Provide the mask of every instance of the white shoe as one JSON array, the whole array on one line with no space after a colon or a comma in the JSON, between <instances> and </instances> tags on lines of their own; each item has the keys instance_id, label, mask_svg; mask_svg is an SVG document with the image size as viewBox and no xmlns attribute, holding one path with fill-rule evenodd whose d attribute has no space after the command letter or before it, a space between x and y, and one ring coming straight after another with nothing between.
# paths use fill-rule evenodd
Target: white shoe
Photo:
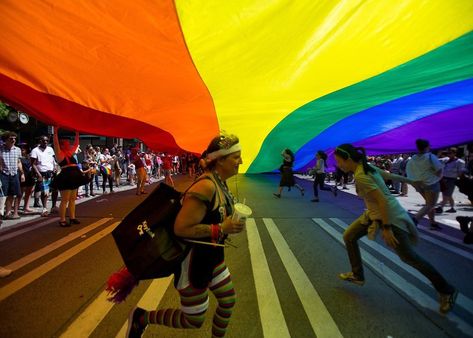
<instances>
[{"instance_id":1,"label":"white shoe","mask_svg":"<svg viewBox=\"0 0 473 338\"><path fill-rule=\"evenodd\" d=\"M9 276L12 272L13 271L2 267L0 267L0 278L3 278Z\"/></svg>"}]
</instances>

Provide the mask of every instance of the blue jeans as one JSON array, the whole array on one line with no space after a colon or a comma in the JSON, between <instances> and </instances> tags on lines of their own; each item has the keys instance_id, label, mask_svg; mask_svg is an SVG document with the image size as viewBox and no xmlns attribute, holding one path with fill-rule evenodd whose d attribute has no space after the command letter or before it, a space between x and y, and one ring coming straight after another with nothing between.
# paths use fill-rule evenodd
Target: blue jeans
<instances>
[{"instance_id":1,"label":"blue jeans","mask_svg":"<svg viewBox=\"0 0 473 338\"><path fill-rule=\"evenodd\" d=\"M393 225L392 230L399 243L394 250L402 261L416 269L426 277L432 283L434 287L439 293L448 294L452 293L454 289L433 266L418 254L411 243L408 233ZM358 241L359 239L367 234L369 224L362 224L361 217L351 223L344 233L343 237L352 269L353 274L358 278L364 280L364 274L361 256Z\"/></svg>"},{"instance_id":2,"label":"blue jeans","mask_svg":"<svg viewBox=\"0 0 473 338\"><path fill-rule=\"evenodd\" d=\"M316 197L317 198L319 194L318 191L318 187L320 187L320 190L330 191L331 190L330 188L325 186L325 183L324 185L326 174L324 173L317 173L315 176L313 184L314 197Z\"/></svg>"}]
</instances>

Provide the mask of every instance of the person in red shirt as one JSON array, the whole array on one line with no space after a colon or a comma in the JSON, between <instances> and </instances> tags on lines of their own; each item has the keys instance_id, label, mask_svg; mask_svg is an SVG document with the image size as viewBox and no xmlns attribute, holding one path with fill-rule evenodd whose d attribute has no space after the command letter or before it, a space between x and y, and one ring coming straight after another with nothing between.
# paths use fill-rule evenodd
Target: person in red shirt
<instances>
[{"instance_id":1,"label":"person in red shirt","mask_svg":"<svg viewBox=\"0 0 473 338\"><path fill-rule=\"evenodd\" d=\"M172 161L172 156L165 153L164 153L162 157L162 161L163 161L162 167L165 178L165 183L173 187L174 187L174 183L172 177L172 172L173 168Z\"/></svg>"},{"instance_id":2,"label":"person in red shirt","mask_svg":"<svg viewBox=\"0 0 473 338\"><path fill-rule=\"evenodd\" d=\"M147 177L145 166L145 165L142 159L138 153L138 148L132 148L131 151L130 158L130 162L134 164L136 172L137 178L137 186L136 195L144 194L148 193L144 190L144 187Z\"/></svg>"}]
</instances>

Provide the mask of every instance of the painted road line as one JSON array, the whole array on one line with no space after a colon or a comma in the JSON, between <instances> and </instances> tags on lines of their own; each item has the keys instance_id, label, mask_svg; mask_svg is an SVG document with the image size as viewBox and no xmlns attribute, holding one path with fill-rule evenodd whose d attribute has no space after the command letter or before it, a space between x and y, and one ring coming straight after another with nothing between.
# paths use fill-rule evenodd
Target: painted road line
<instances>
[{"instance_id":1,"label":"painted road line","mask_svg":"<svg viewBox=\"0 0 473 338\"><path fill-rule=\"evenodd\" d=\"M398 256L393 252L387 249L374 241L369 240L366 238L362 238L361 241L365 244L381 254L389 260L394 264L408 273L423 283L430 286L431 284L429 280L417 270L407 264L402 262ZM460 292L457 297L456 306L462 307L464 309L473 316L473 301ZM343 229L346 229L348 225L341 220L337 218L330 218L331 221L338 225Z\"/></svg>"},{"instance_id":2,"label":"painted road line","mask_svg":"<svg viewBox=\"0 0 473 338\"><path fill-rule=\"evenodd\" d=\"M297 293L314 331L317 337L343 337L336 324L313 285L282 235L275 224L272 219L263 218L263 221L268 231L282 261L286 270L288 273Z\"/></svg>"},{"instance_id":3,"label":"painted road line","mask_svg":"<svg viewBox=\"0 0 473 338\"><path fill-rule=\"evenodd\" d=\"M455 246L438 240L433 237L424 235L425 234L419 233L420 237L425 240L435 244L440 245L447 250L458 254L470 260L473 260L473 254L470 253ZM466 248L472 248L468 244L464 244L460 239L441 233L437 232L436 235L459 245ZM421 225L418 227L428 232L429 228L426 227Z\"/></svg>"},{"instance_id":4,"label":"painted road line","mask_svg":"<svg viewBox=\"0 0 473 338\"><path fill-rule=\"evenodd\" d=\"M365 263L383 279L387 283L391 285L416 303L430 311L438 308L438 302L412 284L410 283L385 265L364 249L360 248L364 263ZM337 231L323 220L319 218L313 218L313 221L340 243L344 245L342 234ZM449 313L448 318L457 325L458 329L465 333L467 335L473 331L473 327L469 324L453 313Z\"/></svg>"},{"instance_id":5,"label":"painted road line","mask_svg":"<svg viewBox=\"0 0 473 338\"><path fill-rule=\"evenodd\" d=\"M107 292L103 291L77 318L74 322L69 325L65 332L61 334L61 338L89 337L106 316L115 304L107 300L109 296ZM138 304L138 306L147 309L151 308L155 309L160 302L165 292L172 280L172 276L160 279L154 281L150 285ZM116 337L124 337L126 332L127 323L125 323Z\"/></svg>"},{"instance_id":6,"label":"painted road line","mask_svg":"<svg viewBox=\"0 0 473 338\"><path fill-rule=\"evenodd\" d=\"M106 228L98 233L80 243L57 256L47 262L15 280L1 288L0 289L0 302L24 287L28 285L48 272L52 270L66 261L109 234L121 222L116 222Z\"/></svg>"},{"instance_id":7,"label":"painted road line","mask_svg":"<svg viewBox=\"0 0 473 338\"><path fill-rule=\"evenodd\" d=\"M275 337L282 338L290 337L289 331L282 310L276 290L267 261L266 257L254 218L249 218L246 222L247 236L252 268L254 277L258 305L264 337L271 338Z\"/></svg>"},{"instance_id":8,"label":"painted road line","mask_svg":"<svg viewBox=\"0 0 473 338\"><path fill-rule=\"evenodd\" d=\"M5 235L1 235L1 232L0 235L0 242L10 239L23 234L30 231L35 230L39 228L57 221L60 218L56 217L53 217L55 218L47 218L47 219L32 226L29 226L25 228L15 231L9 233Z\"/></svg>"},{"instance_id":9,"label":"painted road line","mask_svg":"<svg viewBox=\"0 0 473 338\"><path fill-rule=\"evenodd\" d=\"M446 250L461 256L469 260L473 261L473 254L469 252L450 244L444 242L430 236L419 233L419 237L438 246L439 246ZM333 222L339 225L344 229L349 225L340 220L337 222L338 218L330 218ZM454 241L458 241L458 239L449 236L443 235L442 237L448 240ZM421 228L428 229L426 228L421 226Z\"/></svg>"},{"instance_id":10,"label":"painted road line","mask_svg":"<svg viewBox=\"0 0 473 338\"><path fill-rule=\"evenodd\" d=\"M173 275L166 277L153 280L153 281L137 304L138 307L148 310L156 310L159 306L164 295L169 286L170 286L173 279ZM128 323L126 321L117 334L116 337L119 338L125 337Z\"/></svg>"},{"instance_id":11,"label":"painted road line","mask_svg":"<svg viewBox=\"0 0 473 338\"><path fill-rule=\"evenodd\" d=\"M94 223L75 232L71 233L57 241L50 244L8 265L6 268L13 271L17 270L30 263L46 255L60 247L84 235L98 227L113 219L111 218L103 218Z\"/></svg>"},{"instance_id":12,"label":"painted road line","mask_svg":"<svg viewBox=\"0 0 473 338\"><path fill-rule=\"evenodd\" d=\"M105 317L112 308L113 308L114 304L107 300L107 292L104 291L92 302L66 330L60 337L62 338L66 338L89 337L90 335Z\"/></svg>"}]
</instances>

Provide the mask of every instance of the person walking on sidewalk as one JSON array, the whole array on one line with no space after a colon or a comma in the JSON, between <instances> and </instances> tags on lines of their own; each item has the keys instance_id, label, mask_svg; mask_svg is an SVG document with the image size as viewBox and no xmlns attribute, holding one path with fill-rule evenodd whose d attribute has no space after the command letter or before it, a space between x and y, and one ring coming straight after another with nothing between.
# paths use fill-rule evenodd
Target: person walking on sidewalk
<instances>
[{"instance_id":1,"label":"person walking on sidewalk","mask_svg":"<svg viewBox=\"0 0 473 338\"><path fill-rule=\"evenodd\" d=\"M348 173L344 173L341 169L336 166L335 167L335 186L338 187L339 185L343 187L342 188L343 190L347 190L349 189L347 186L349 178L349 177Z\"/></svg>"},{"instance_id":2,"label":"person walking on sidewalk","mask_svg":"<svg viewBox=\"0 0 473 338\"><path fill-rule=\"evenodd\" d=\"M30 198L34 188L36 182L34 173L31 164L30 154L30 150L27 145L23 145L21 148L22 157L20 158L25 176L25 180L22 182L20 182L21 192L20 198L17 200L19 205L23 196L24 196L24 202L23 211L25 214L34 212L29 208L30 204Z\"/></svg>"},{"instance_id":3,"label":"person walking on sidewalk","mask_svg":"<svg viewBox=\"0 0 473 338\"><path fill-rule=\"evenodd\" d=\"M429 141L422 139L416 139L416 145L418 152L407 162L406 169L407 177L415 181L420 181L424 183L423 187L416 190L421 194L425 201L425 205L415 214L415 221L418 222L427 214L429 218L431 230L440 230L441 228L435 221L435 208L440 192L440 180L442 176L442 171L443 165L435 155L430 152L430 146Z\"/></svg>"},{"instance_id":4,"label":"person walking on sidewalk","mask_svg":"<svg viewBox=\"0 0 473 338\"><path fill-rule=\"evenodd\" d=\"M169 155L165 153L163 153L162 160L163 164L162 165L163 172L165 179L165 183L173 187L174 187L174 182L172 178L172 160L171 155Z\"/></svg>"},{"instance_id":5,"label":"person walking on sidewalk","mask_svg":"<svg viewBox=\"0 0 473 338\"><path fill-rule=\"evenodd\" d=\"M32 150L30 157L32 162L32 166L37 178L35 192L37 191L40 195L43 209L41 215L42 217L48 216L47 203L50 191L50 184L56 170L56 163L54 151L49 145L49 137L44 135L40 137L40 144Z\"/></svg>"},{"instance_id":6,"label":"person walking on sidewalk","mask_svg":"<svg viewBox=\"0 0 473 338\"><path fill-rule=\"evenodd\" d=\"M465 162L461 159L457 157L457 148L453 147L449 149L447 155L447 159L444 164L443 172L443 176L440 182L442 188L442 200L439 206L435 209L436 213L443 213L443 209L447 203L450 205L450 209L446 210L447 213L456 213L455 207L455 203L453 197L453 193L455 189L456 183L459 178L466 173Z\"/></svg>"},{"instance_id":7,"label":"person walking on sidewalk","mask_svg":"<svg viewBox=\"0 0 473 338\"><path fill-rule=\"evenodd\" d=\"M295 157L293 153L290 149L287 148L282 151L281 155L283 158L283 162L280 168L281 175L281 179L279 184L278 193L273 193L274 196L281 199L283 187L288 187L290 192L291 187L295 186L300 192L303 197L304 195L304 189L300 185L295 182L294 174L292 168L295 161Z\"/></svg>"},{"instance_id":8,"label":"person walking on sidewalk","mask_svg":"<svg viewBox=\"0 0 473 338\"><path fill-rule=\"evenodd\" d=\"M310 202L319 202L318 186L321 190L327 191L331 191L337 197L337 189L336 185L330 188L325 186L326 168L326 164L327 156L325 152L320 149L316 154L316 164L313 169L309 171L309 174L313 175L314 177L313 187L314 197Z\"/></svg>"},{"instance_id":9,"label":"person walking on sidewalk","mask_svg":"<svg viewBox=\"0 0 473 338\"><path fill-rule=\"evenodd\" d=\"M21 151L19 147L15 146L17 135L13 132L8 131L2 134L3 145L0 146L0 184L1 182L0 197L2 198L6 196L5 212L4 217L6 219L19 219L18 210L21 198L20 182L25 182L25 177L21 161ZM17 202L13 204L15 197ZM0 210L1 214L4 210ZM11 213L13 207L13 213Z\"/></svg>"},{"instance_id":10,"label":"person walking on sidewalk","mask_svg":"<svg viewBox=\"0 0 473 338\"><path fill-rule=\"evenodd\" d=\"M358 240L367 234L370 239L375 239L378 229L382 230L382 236L387 245L395 251L402 261L416 269L429 279L440 296L440 302L439 311L444 315L453 308L458 291L445 280L443 276L428 262L417 253L413 245L417 242L418 236L417 230L413 220L390 192L385 183L384 179L396 179L402 182L406 182L418 188L422 186L421 183L408 178L383 171L371 165L367 161L364 148L356 148L350 144L342 144L335 149L335 158L339 167L344 171L354 173L357 195L363 198L367 210L345 230L343 236L352 270L339 275L340 279L360 286L365 283L364 273Z\"/></svg>"},{"instance_id":11,"label":"person walking on sidewalk","mask_svg":"<svg viewBox=\"0 0 473 338\"><path fill-rule=\"evenodd\" d=\"M407 176L406 169L408 161L412 158L408 155L410 154L402 154L402 162L400 163L399 174L399 175L403 176ZM408 195L408 184L404 182L401 182L401 192L399 196L400 197L407 197Z\"/></svg>"},{"instance_id":12,"label":"person walking on sidewalk","mask_svg":"<svg viewBox=\"0 0 473 338\"><path fill-rule=\"evenodd\" d=\"M114 193L113 185L112 166L111 164L112 160L113 160L108 148L104 148L103 152L99 156L99 166L102 177L102 194L106 194L106 184L108 181L110 193Z\"/></svg>"},{"instance_id":13,"label":"person walking on sidewalk","mask_svg":"<svg viewBox=\"0 0 473 338\"><path fill-rule=\"evenodd\" d=\"M97 166L95 150L93 146L89 143L86 147L86 150L84 156L84 160L82 164L82 169L88 171L88 174L90 178L90 182L89 183L84 185L85 189L86 197L89 197L89 189L90 191L90 196L95 196L94 191L94 177L98 174L97 170Z\"/></svg>"},{"instance_id":14,"label":"person walking on sidewalk","mask_svg":"<svg viewBox=\"0 0 473 338\"><path fill-rule=\"evenodd\" d=\"M127 337L141 337L146 327L151 324L157 324L175 328L188 329L200 328L205 320L205 314L209 306L209 290L213 293L217 301L217 307L213 318L212 337L224 337L231 317L236 298L235 292L230 272L225 263L224 254L224 242L227 235L239 233L246 227L244 221L234 221L232 217L234 207L234 199L227 186L226 180L238 173L239 166L242 162L241 157L241 148L238 138L232 135L227 135L214 138L207 148L206 167L205 172L186 193L181 208L174 224L174 231L177 236L200 241L192 244L192 248L182 263L179 271L175 273L175 285L180 296L181 309L163 309L148 311L138 307L133 310L130 314L128 325Z\"/></svg>"},{"instance_id":15,"label":"person walking on sidewalk","mask_svg":"<svg viewBox=\"0 0 473 338\"><path fill-rule=\"evenodd\" d=\"M146 194L145 187L147 176L145 165L142 158L139 153L139 148L132 148L130 158L131 163L134 165L134 169L136 173L136 178L137 184L136 195L145 194Z\"/></svg>"}]
</instances>

